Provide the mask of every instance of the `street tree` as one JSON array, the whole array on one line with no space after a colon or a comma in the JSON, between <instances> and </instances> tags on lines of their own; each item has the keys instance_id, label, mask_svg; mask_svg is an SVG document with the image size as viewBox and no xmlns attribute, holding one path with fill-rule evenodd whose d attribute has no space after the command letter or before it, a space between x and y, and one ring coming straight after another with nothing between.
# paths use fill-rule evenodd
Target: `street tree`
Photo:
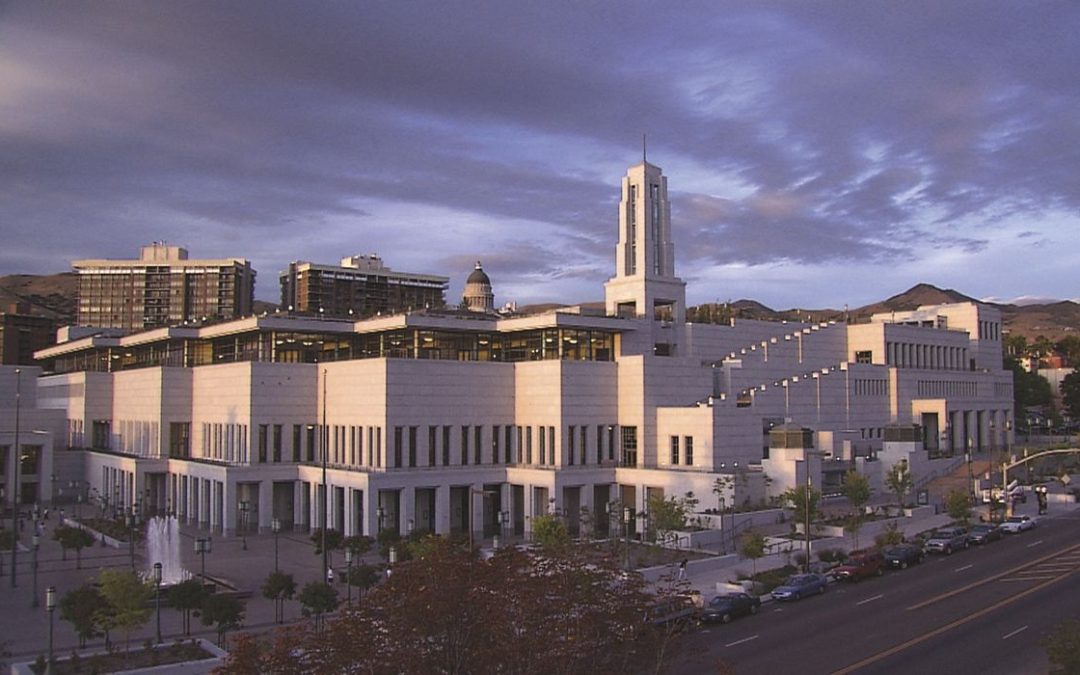
<instances>
[{"instance_id":1,"label":"street tree","mask_svg":"<svg viewBox=\"0 0 1080 675\"><path fill-rule=\"evenodd\" d=\"M363 595L380 581L382 574L378 566L362 563L353 567L346 575L346 581L349 585L358 589L358 602L362 604Z\"/></svg>"},{"instance_id":2,"label":"street tree","mask_svg":"<svg viewBox=\"0 0 1080 675\"><path fill-rule=\"evenodd\" d=\"M545 514L532 517L532 540L543 549L549 551L562 549L570 544L571 539L565 523L562 518L554 514Z\"/></svg>"},{"instance_id":3,"label":"street tree","mask_svg":"<svg viewBox=\"0 0 1080 675\"><path fill-rule=\"evenodd\" d=\"M99 613L99 622L109 630L118 630L125 635L125 653L129 647L131 633L142 627L150 617L151 611L150 605L153 594L150 584L141 579L137 573L129 569L117 569L107 568L100 571L98 578L101 593L107 605L107 611Z\"/></svg>"},{"instance_id":4,"label":"street tree","mask_svg":"<svg viewBox=\"0 0 1080 675\"><path fill-rule=\"evenodd\" d=\"M657 535L662 536L667 532L682 530L686 528L688 517L698 503L692 492L688 492L684 497L666 497L658 494L650 495L647 500L647 509L650 525Z\"/></svg>"},{"instance_id":5,"label":"street tree","mask_svg":"<svg viewBox=\"0 0 1080 675\"><path fill-rule=\"evenodd\" d=\"M902 510L905 504L905 496L914 488L914 480L908 464L906 460L901 460L892 466L886 474L885 482L886 486L896 497L898 506Z\"/></svg>"},{"instance_id":6,"label":"street tree","mask_svg":"<svg viewBox=\"0 0 1080 675\"><path fill-rule=\"evenodd\" d=\"M950 517L966 526L971 519L972 500L969 492L961 489L953 489L946 495L946 510Z\"/></svg>"},{"instance_id":7,"label":"street tree","mask_svg":"<svg viewBox=\"0 0 1080 675\"><path fill-rule=\"evenodd\" d=\"M1075 371L1065 376L1060 385L1060 389L1063 405L1070 416L1074 419L1080 419L1080 371Z\"/></svg>"},{"instance_id":8,"label":"street tree","mask_svg":"<svg viewBox=\"0 0 1080 675\"><path fill-rule=\"evenodd\" d=\"M275 619L277 623L283 622L285 600L291 599L295 596L297 585L293 575L277 571L271 573L264 582L261 590L264 597L274 601L275 607Z\"/></svg>"},{"instance_id":9,"label":"street tree","mask_svg":"<svg viewBox=\"0 0 1080 675\"><path fill-rule=\"evenodd\" d=\"M743 557L752 560L752 577L756 577L756 560L764 557L766 550L766 539L763 534L755 530L748 530L741 536L739 546L739 554Z\"/></svg>"},{"instance_id":10,"label":"street tree","mask_svg":"<svg viewBox=\"0 0 1080 675\"><path fill-rule=\"evenodd\" d=\"M217 644L224 647L227 632L238 628L242 625L244 617L244 603L233 595L221 593L211 594L202 602L200 621L205 626L216 626L218 637Z\"/></svg>"},{"instance_id":11,"label":"street tree","mask_svg":"<svg viewBox=\"0 0 1080 675\"><path fill-rule=\"evenodd\" d=\"M96 542L92 534L80 528L64 525L59 525L53 529L52 537L60 544L62 551L62 559L66 561L66 552L70 549L75 550L76 554L76 569L81 569L81 551L91 546Z\"/></svg>"},{"instance_id":12,"label":"street tree","mask_svg":"<svg viewBox=\"0 0 1080 675\"><path fill-rule=\"evenodd\" d=\"M805 527L808 522L812 525L819 515L820 492L810 487L808 492L807 486L799 485L785 491L782 495L782 501L789 504L793 510L792 521L793 527L797 524L801 524Z\"/></svg>"},{"instance_id":13,"label":"street tree","mask_svg":"<svg viewBox=\"0 0 1080 675\"><path fill-rule=\"evenodd\" d=\"M85 584L64 594L59 601L60 618L70 623L78 636L80 648L84 648L88 640L103 633L99 622L99 609L106 603L106 599L98 589L92 584Z\"/></svg>"},{"instance_id":14,"label":"street tree","mask_svg":"<svg viewBox=\"0 0 1080 675\"><path fill-rule=\"evenodd\" d=\"M191 613L200 609L204 600L208 594L201 580L191 578L171 586L167 591L169 605L181 613L184 636L189 636L191 632Z\"/></svg>"},{"instance_id":15,"label":"street tree","mask_svg":"<svg viewBox=\"0 0 1080 675\"><path fill-rule=\"evenodd\" d=\"M339 606L338 592L328 584L316 581L307 583L302 589L298 597L301 604L303 617L314 617L314 625L317 632L322 630L324 619L324 615L335 610Z\"/></svg>"},{"instance_id":16,"label":"street tree","mask_svg":"<svg viewBox=\"0 0 1080 675\"><path fill-rule=\"evenodd\" d=\"M845 474L841 490L854 511L848 519L848 525L853 534L855 548L859 549L859 531L865 521L865 506L869 502L872 492L868 478L854 469L850 469Z\"/></svg>"}]
</instances>

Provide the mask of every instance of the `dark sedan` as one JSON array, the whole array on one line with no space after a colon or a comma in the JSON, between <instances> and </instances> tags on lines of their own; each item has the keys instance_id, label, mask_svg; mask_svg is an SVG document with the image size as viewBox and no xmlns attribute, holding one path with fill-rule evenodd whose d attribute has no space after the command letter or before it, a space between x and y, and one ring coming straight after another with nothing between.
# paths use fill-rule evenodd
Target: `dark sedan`
<instances>
[{"instance_id":1,"label":"dark sedan","mask_svg":"<svg viewBox=\"0 0 1080 675\"><path fill-rule=\"evenodd\" d=\"M978 545L984 544L1001 539L1002 535L1001 529L998 525L984 524L980 524L971 528L968 537L970 543Z\"/></svg>"},{"instance_id":2,"label":"dark sedan","mask_svg":"<svg viewBox=\"0 0 1080 675\"><path fill-rule=\"evenodd\" d=\"M732 593L716 596L705 606L701 613L700 618L702 622L715 622L728 623L736 616L756 614L761 603L759 598L743 593Z\"/></svg>"},{"instance_id":3,"label":"dark sedan","mask_svg":"<svg viewBox=\"0 0 1080 675\"><path fill-rule=\"evenodd\" d=\"M886 564L891 568L906 569L911 565L921 563L924 558L924 553L921 547L911 544L901 544L888 548L883 552Z\"/></svg>"},{"instance_id":4,"label":"dark sedan","mask_svg":"<svg viewBox=\"0 0 1080 675\"><path fill-rule=\"evenodd\" d=\"M827 578L821 575L811 573L794 575L788 578L784 584L774 589L771 594L774 599L779 601L798 600L808 595L824 593L827 585Z\"/></svg>"}]
</instances>

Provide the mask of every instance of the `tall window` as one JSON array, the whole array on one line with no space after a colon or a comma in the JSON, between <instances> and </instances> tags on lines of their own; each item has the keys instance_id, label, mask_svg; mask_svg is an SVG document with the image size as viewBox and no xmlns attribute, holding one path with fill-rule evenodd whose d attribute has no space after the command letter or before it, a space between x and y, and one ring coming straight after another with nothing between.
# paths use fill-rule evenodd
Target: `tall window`
<instances>
[{"instance_id":1,"label":"tall window","mask_svg":"<svg viewBox=\"0 0 1080 675\"><path fill-rule=\"evenodd\" d=\"M464 424L461 428L460 461L463 466L469 464L469 431L470 427Z\"/></svg>"},{"instance_id":2,"label":"tall window","mask_svg":"<svg viewBox=\"0 0 1080 675\"><path fill-rule=\"evenodd\" d=\"M693 436L684 436L685 458L685 463L688 467L693 465Z\"/></svg>"},{"instance_id":3,"label":"tall window","mask_svg":"<svg viewBox=\"0 0 1080 675\"><path fill-rule=\"evenodd\" d=\"M513 463L513 449L514 425L506 425L505 430L505 445L504 449L505 455L505 463L509 465Z\"/></svg>"},{"instance_id":4,"label":"tall window","mask_svg":"<svg viewBox=\"0 0 1080 675\"><path fill-rule=\"evenodd\" d=\"M409 446L408 450L409 454L409 467L416 467L417 463L418 426L409 426Z\"/></svg>"},{"instance_id":5,"label":"tall window","mask_svg":"<svg viewBox=\"0 0 1080 675\"><path fill-rule=\"evenodd\" d=\"M436 467L437 430L439 428L436 426L428 426L428 466Z\"/></svg>"},{"instance_id":6,"label":"tall window","mask_svg":"<svg viewBox=\"0 0 1080 675\"><path fill-rule=\"evenodd\" d=\"M272 458L275 463L278 463L282 461L282 424L275 424L273 427L272 446L273 452Z\"/></svg>"},{"instance_id":7,"label":"tall window","mask_svg":"<svg viewBox=\"0 0 1080 675\"><path fill-rule=\"evenodd\" d=\"M307 425L306 444L306 461L313 463L315 459L316 431L315 425Z\"/></svg>"},{"instance_id":8,"label":"tall window","mask_svg":"<svg viewBox=\"0 0 1080 675\"><path fill-rule=\"evenodd\" d=\"M575 443L575 437L576 428L572 424L568 429L567 442L567 465L575 465L575 456L576 452Z\"/></svg>"},{"instance_id":9,"label":"tall window","mask_svg":"<svg viewBox=\"0 0 1080 675\"><path fill-rule=\"evenodd\" d=\"M257 431L257 441L258 463L266 463L268 452L268 425L264 424L259 424Z\"/></svg>"},{"instance_id":10,"label":"tall window","mask_svg":"<svg viewBox=\"0 0 1080 675\"><path fill-rule=\"evenodd\" d=\"M497 465L500 461L500 426L495 424L492 428L492 463Z\"/></svg>"},{"instance_id":11,"label":"tall window","mask_svg":"<svg viewBox=\"0 0 1080 675\"><path fill-rule=\"evenodd\" d=\"M402 426L395 426L394 429L393 452L393 462L392 467L396 468L402 466L403 447L404 439L404 430Z\"/></svg>"},{"instance_id":12,"label":"tall window","mask_svg":"<svg viewBox=\"0 0 1080 675\"><path fill-rule=\"evenodd\" d=\"M637 428L630 426L621 427L621 434L622 466L631 467L637 466L637 438L636 434Z\"/></svg>"},{"instance_id":13,"label":"tall window","mask_svg":"<svg viewBox=\"0 0 1080 675\"><path fill-rule=\"evenodd\" d=\"M546 431L544 426L540 426L537 428L539 449L539 464L543 466L546 462L546 445L545 441Z\"/></svg>"},{"instance_id":14,"label":"tall window","mask_svg":"<svg viewBox=\"0 0 1080 675\"><path fill-rule=\"evenodd\" d=\"M679 465L679 436L670 436L670 465Z\"/></svg>"},{"instance_id":15,"label":"tall window","mask_svg":"<svg viewBox=\"0 0 1080 675\"><path fill-rule=\"evenodd\" d=\"M293 425L292 448L292 461L297 463L301 461L302 451L301 452L302 442L302 425Z\"/></svg>"},{"instance_id":16,"label":"tall window","mask_svg":"<svg viewBox=\"0 0 1080 675\"><path fill-rule=\"evenodd\" d=\"M555 426L548 426L549 450L549 464L554 465L556 462L556 455Z\"/></svg>"},{"instance_id":17,"label":"tall window","mask_svg":"<svg viewBox=\"0 0 1080 675\"><path fill-rule=\"evenodd\" d=\"M581 463L584 465L588 463L588 459L587 455L588 451L587 444L588 430L586 426L582 425L580 429L581 457Z\"/></svg>"},{"instance_id":18,"label":"tall window","mask_svg":"<svg viewBox=\"0 0 1080 675\"><path fill-rule=\"evenodd\" d=\"M478 465L482 464L482 427L478 425L474 427L474 463Z\"/></svg>"},{"instance_id":19,"label":"tall window","mask_svg":"<svg viewBox=\"0 0 1080 675\"><path fill-rule=\"evenodd\" d=\"M451 430L451 426L442 426L442 462L443 466L450 466L450 450Z\"/></svg>"},{"instance_id":20,"label":"tall window","mask_svg":"<svg viewBox=\"0 0 1080 675\"><path fill-rule=\"evenodd\" d=\"M526 451L525 464L532 464L532 426L525 426L525 437Z\"/></svg>"}]
</instances>

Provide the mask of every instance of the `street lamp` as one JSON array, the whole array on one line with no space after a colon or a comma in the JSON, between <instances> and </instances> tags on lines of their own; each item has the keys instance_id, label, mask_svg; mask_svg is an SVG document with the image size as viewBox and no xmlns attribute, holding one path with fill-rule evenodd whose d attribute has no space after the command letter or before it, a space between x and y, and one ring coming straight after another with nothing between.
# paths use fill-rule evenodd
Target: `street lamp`
<instances>
[{"instance_id":1,"label":"street lamp","mask_svg":"<svg viewBox=\"0 0 1080 675\"><path fill-rule=\"evenodd\" d=\"M212 551L212 538L195 538L195 553L201 557L201 575L204 585L206 581L205 562L205 556Z\"/></svg>"},{"instance_id":2,"label":"street lamp","mask_svg":"<svg viewBox=\"0 0 1080 675\"><path fill-rule=\"evenodd\" d=\"M247 516L249 507L249 503L246 499L239 502L240 518L240 525L242 541L242 550L246 551L247 549L246 537L247 521Z\"/></svg>"},{"instance_id":3,"label":"street lamp","mask_svg":"<svg viewBox=\"0 0 1080 675\"><path fill-rule=\"evenodd\" d=\"M275 565L275 573L279 572L279 554L278 541L281 528L281 520L276 517L272 519L271 528L274 535Z\"/></svg>"},{"instance_id":4,"label":"street lamp","mask_svg":"<svg viewBox=\"0 0 1080 675\"><path fill-rule=\"evenodd\" d=\"M347 565L347 572L345 577L345 581L347 585L347 607L351 608L351 573L353 557L353 553L351 548L346 547L344 553L345 560Z\"/></svg>"},{"instance_id":5,"label":"street lamp","mask_svg":"<svg viewBox=\"0 0 1080 675\"><path fill-rule=\"evenodd\" d=\"M380 535L383 528L383 523L385 515L385 511L382 506L378 506L376 510L377 521L377 530Z\"/></svg>"},{"instance_id":6,"label":"street lamp","mask_svg":"<svg viewBox=\"0 0 1080 675\"><path fill-rule=\"evenodd\" d=\"M630 524L633 518L633 509L630 507L624 507L623 512L623 519L626 544L626 550L625 567L628 572L631 569L630 560Z\"/></svg>"},{"instance_id":7,"label":"street lamp","mask_svg":"<svg viewBox=\"0 0 1080 675\"><path fill-rule=\"evenodd\" d=\"M32 607L37 608L39 607L37 579L38 579L38 552L40 539L36 531L37 526L35 521L35 532L32 536L32 542L31 546L32 554Z\"/></svg>"},{"instance_id":8,"label":"street lamp","mask_svg":"<svg viewBox=\"0 0 1080 675\"><path fill-rule=\"evenodd\" d=\"M21 381L21 368L15 368L16 382L14 439L13 446L13 463L12 524L13 538L11 552L11 587L16 588L16 555L18 547L19 533L17 521L18 517L19 478L20 462L20 439Z\"/></svg>"},{"instance_id":9,"label":"street lamp","mask_svg":"<svg viewBox=\"0 0 1080 675\"><path fill-rule=\"evenodd\" d=\"M161 622L160 590L162 579L162 562L155 562L153 566L154 571L155 591L156 617L156 636L158 645L162 643Z\"/></svg>"},{"instance_id":10,"label":"street lamp","mask_svg":"<svg viewBox=\"0 0 1080 675\"><path fill-rule=\"evenodd\" d=\"M56 606L56 591L55 587L51 586L46 589L46 609L49 616L48 655L46 667L46 673L51 675L53 671L53 635L54 621L53 619Z\"/></svg>"}]
</instances>

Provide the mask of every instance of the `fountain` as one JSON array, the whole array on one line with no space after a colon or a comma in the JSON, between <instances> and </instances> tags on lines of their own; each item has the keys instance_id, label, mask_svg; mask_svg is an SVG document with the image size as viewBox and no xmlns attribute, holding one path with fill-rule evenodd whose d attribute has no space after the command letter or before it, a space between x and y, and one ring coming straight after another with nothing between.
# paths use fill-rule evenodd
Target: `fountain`
<instances>
[{"instance_id":1,"label":"fountain","mask_svg":"<svg viewBox=\"0 0 1080 675\"><path fill-rule=\"evenodd\" d=\"M162 578L161 582L163 586L174 585L187 579L190 575L181 567L179 522L176 516L160 517L156 516L148 521L146 536L147 555L146 559L149 578L153 578L154 564L160 562L162 566Z\"/></svg>"}]
</instances>

